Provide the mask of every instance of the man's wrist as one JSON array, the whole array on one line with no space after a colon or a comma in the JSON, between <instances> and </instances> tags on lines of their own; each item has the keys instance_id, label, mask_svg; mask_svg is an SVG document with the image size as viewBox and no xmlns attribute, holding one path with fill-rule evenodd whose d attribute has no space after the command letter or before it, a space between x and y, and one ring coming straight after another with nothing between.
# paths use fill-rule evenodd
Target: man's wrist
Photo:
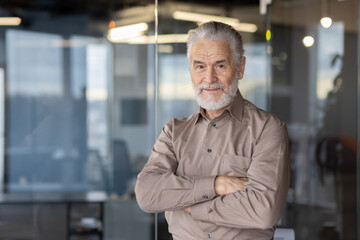
<instances>
[{"instance_id":1,"label":"man's wrist","mask_svg":"<svg viewBox=\"0 0 360 240\"><path fill-rule=\"evenodd\" d=\"M214 187L215 178L214 176L210 176L208 177L204 177L198 178L195 180L194 191L196 202L200 202L209 200L215 197L216 195Z\"/></svg>"},{"instance_id":2,"label":"man's wrist","mask_svg":"<svg viewBox=\"0 0 360 240\"><path fill-rule=\"evenodd\" d=\"M184 211L190 213L191 215L191 206L184 208Z\"/></svg>"},{"instance_id":3,"label":"man's wrist","mask_svg":"<svg viewBox=\"0 0 360 240\"><path fill-rule=\"evenodd\" d=\"M224 181L224 177L222 176L218 176L215 178L214 185L215 193L218 195L225 195L226 189L226 185Z\"/></svg>"}]
</instances>

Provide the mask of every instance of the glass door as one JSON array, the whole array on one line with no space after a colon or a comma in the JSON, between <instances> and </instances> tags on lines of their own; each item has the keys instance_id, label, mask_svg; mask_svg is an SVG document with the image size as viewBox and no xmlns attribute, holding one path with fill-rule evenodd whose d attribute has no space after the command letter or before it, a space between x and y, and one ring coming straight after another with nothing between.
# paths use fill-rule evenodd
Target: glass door
<instances>
[{"instance_id":1,"label":"glass door","mask_svg":"<svg viewBox=\"0 0 360 240\"><path fill-rule=\"evenodd\" d=\"M358 67L355 63L359 57L356 49L358 45L358 0L338 1L334 0L318 1L273 1L268 9L269 29L271 36L267 53L270 60L271 78L270 111L286 121L288 125L291 144L292 181L288 199L288 203L284 213L282 225L295 229L296 239L356 239L356 182L357 125Z\"/></svg>"}]
</instances>

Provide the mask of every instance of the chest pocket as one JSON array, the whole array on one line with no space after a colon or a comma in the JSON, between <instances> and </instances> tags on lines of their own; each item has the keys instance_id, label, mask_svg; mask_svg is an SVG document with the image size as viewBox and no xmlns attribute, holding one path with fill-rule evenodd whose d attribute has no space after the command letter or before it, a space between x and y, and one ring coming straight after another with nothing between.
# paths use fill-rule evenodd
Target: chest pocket
<instances>
[{"instance_id":1,"label":"chest pocket","mask_svg":"<svg viewBox=\"0 0 360 240\"><path fill-rule=\"evenodd\" d=\"M250 166L252 159L248 157L230 154L223 154L221 157L221 162L219 168L219 175L233 176L238 177L246 177L247 175L247 171Z\"/></svg>"}]
</instances>

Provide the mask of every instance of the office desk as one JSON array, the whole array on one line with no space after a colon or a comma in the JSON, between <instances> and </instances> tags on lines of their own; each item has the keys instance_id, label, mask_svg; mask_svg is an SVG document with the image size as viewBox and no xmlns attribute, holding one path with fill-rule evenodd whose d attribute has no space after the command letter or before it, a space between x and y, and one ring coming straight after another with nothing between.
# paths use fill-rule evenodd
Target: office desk
<instances>
[{"instance_id":1,"label":"office desk","mask_svg":"<svg viewBox=\"0 0 360 240\"><path fill-rule=\"evenodd\" d=\"M72 236L93 235L98 236L98 239L103 239L104 203L108 200L107 195L103 192L90 192L86 193L40 193L24 194L20 193L4 194L0 195L0 239L9 238L34 239L44 239L61 240L66 239L70 240Z\"/></svg>"}]
</instances>

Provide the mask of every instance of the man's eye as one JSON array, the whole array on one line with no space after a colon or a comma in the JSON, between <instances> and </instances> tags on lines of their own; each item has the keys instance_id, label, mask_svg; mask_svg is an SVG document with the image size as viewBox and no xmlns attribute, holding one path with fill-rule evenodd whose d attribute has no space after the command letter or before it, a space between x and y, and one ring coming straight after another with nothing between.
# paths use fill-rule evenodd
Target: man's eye
<instances>
[{"instance_id":1,"label":"man's eye","mask_svg":"<svg viewBox=\"0 0 360 240\"><path fill-rule=\"evenodd\" d=\"M219 68L221 69L225 67L225 65L223 64L219 64L218 67Z\"/></svg>"},{"instance_id":2,"label":"man's eye","mask_svg":"<svg viewBox=\"0 0 360 240\"><path fill-rule=\"evenodd\" d=\"M198 65L194 68L199 69L204 69L204 66L202 65Z\"/></svg>"}]
</instances>

